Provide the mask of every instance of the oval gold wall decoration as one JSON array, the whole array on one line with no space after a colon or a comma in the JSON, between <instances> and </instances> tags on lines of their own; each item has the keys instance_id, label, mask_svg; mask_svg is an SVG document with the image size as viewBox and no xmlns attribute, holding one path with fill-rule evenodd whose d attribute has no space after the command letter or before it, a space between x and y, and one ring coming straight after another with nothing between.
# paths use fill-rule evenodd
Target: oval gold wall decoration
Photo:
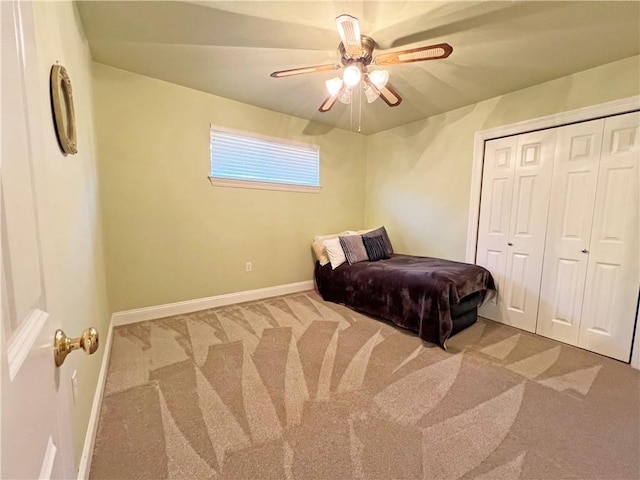
<instances>
[{"instance_id":1,"label":"oval gold wall decoration","mask_svg":"<svg viewBox=\"0 0 640 480\"><path fill-rule=\"evenodd\" d=\"M50 81L51 100L52 104L54 120L58 141L62 150L68 154L77 154L76 132L75 115L72 92L71 82L65 68L60 65L54 65L51 70Z\"/></svg>"}]
</instances>

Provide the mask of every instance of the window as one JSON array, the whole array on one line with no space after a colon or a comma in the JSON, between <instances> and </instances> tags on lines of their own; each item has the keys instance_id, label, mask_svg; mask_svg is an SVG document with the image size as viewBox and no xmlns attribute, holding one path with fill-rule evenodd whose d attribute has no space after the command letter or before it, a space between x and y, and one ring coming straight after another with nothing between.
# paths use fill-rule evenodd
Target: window
<instances>
[{"instance_id":1,"label":"window","mask_svg":"<svg viewBox=\"0 0 640 480\"><path fill-rule=\"evenodd\" d=\"M211 185L305 192L319 192L319 150L318 146L294 142L287 140L262 136L251 133L231 130L211 125L210 138L211 168Z\"/></svg>"}]
</instances>

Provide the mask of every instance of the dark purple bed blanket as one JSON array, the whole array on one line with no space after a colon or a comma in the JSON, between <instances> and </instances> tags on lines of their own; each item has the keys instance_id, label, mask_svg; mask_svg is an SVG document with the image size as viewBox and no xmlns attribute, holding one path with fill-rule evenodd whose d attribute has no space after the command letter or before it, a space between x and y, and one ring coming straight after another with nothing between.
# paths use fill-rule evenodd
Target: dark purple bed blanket
<instances>
[{"instance_id":1,"label":"dark purple bed blanket","mask_svg":"<svg viewBox=\"0 0 640 480\"><path fill-rule=\"evenodd\" d=\"M434 258L402 255L394 255L389 259L372 262L363 262L350 265L345 263L332 271L330 263L323 267L316 261L315 273L316 285L324 300L346 305L356 310L391 321L400 326L417 332L420 338L443 347L453 328L451 305L456 304L469 295L479 292L479 303L483 301L487 291L496 289L490 272L481 266Z\"/></svg>"}]
</instances>

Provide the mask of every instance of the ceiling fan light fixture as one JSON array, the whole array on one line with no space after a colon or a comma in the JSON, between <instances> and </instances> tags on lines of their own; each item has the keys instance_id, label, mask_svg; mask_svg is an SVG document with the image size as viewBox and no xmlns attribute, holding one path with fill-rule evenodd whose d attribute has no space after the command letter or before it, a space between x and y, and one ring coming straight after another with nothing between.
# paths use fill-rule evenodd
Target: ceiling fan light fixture
<instances>
[{"instance_id":1,"label":"ceiling fan light fixture","mask_svg":"<svg viewBox=\"0 0 640 480\"><path fill-rule=\"evenodd\" d=\"M343 85L343 81L340 77L335 77L331 79L326 81L325 80L325 84L328 92L330 96L334 96L335 95L341 90Z\"/></svg>"},{"instance_id":2,"label":"ceiling fan light fixture","mask_svg":"<svg viewBox=\"0 0 640 480\"><path fill-rule=\"evenodd\" d=\"M343 75L343 81L347 86L352 87L356 85L360 82L362 75L360 68L355 65L350 65L345 68Z\"/></svg>"},{"instance_id":3,"label":"ceiling fan light fixture","mask_svg":"<svg viewBox=\"0 0 640 480\"><path fill-rule=\"evenodd\" d=\"M372 83L376 86L378 90L382 90L387 84L389 79L389 75L388 71L384 70L374 70L370 72L369 71L368 76Z\"/></svg>"},{"instance_id":4,"label":"ceiling fan light fixture","mask_svg":"<svg viewBox=\"0 0 640 480\"><path fill-rule=\"evenodd\" d=\"M341 40L338 49L341 64L326 64L276 71L270 74L274 78L280 78L302 74L340 69L344 66L342 78L337 77L324 81L329 94L319 108L320 113L328 112L339 101L345 104L352 104L351 115L353 117L353 100L360 107L359 116L362 112L362 90L364 90L367 101L372 104L379 96L389 107L396 107L401 104L402 99L389 82L389 73L385 70L380 69L367 72L369 68L447 58L454 50L447 42L391 52L373 57L374 50L377 45L372 37L361 35L358 18L347 14L336 17L336 24ZM353 92L357 93L357 98L353 99Z\"/></svg>"}]
</instances>

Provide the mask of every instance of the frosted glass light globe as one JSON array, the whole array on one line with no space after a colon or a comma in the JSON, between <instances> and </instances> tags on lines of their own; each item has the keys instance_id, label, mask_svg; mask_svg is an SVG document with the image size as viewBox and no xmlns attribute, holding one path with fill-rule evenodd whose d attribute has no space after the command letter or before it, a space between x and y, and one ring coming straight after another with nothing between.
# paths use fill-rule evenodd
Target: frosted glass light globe
<instances>
[{"instance_id":1,"label":"frosted glass light globe","mask_svg":"<svg viewBox=\"0 0 640 480\"><path fill-rule=\"evenodd\" d=\"M361 72L359 68L355 65L351 65L346 67L343 74L343 79L346 85L352 87L356 85L360 82L361 76Z\"/></svg>"},{"instance_id":2,"label":"frosted glass light globe","mask_svg":"<svg viewBox=\"0 0 640 480\"><path fill-rule=\"evenodd\" d=\"M335 77L335 78L325 81L325 83L327 90L331 96L335 95L341 90L343 82L339 77Z\"/></svg>"},{"instance_id":3,"label":"frosted glass light globe","mask_svg":"<svg viewBox=\"0 0 640 480\"><path fill-rule=\"evenodd\" d=\"M388 82L389 76L388 72L384 70L376 70L369 72L368 76L372 83L380 90L384 88Z\"/></svg>"},{"instance_id":4,"label":"frosted glass light globe","mask_svg":"<svg viewBox=\"0 0 640 480\"><path fill-rule=\"evenodd\" d=\"M364 90L368 103L373 103L379 96L379 94L372 88L369 85L365 84L364 86Z\"/></svg>"},{"instance_id":5,"label":"frosted glass light globe","mask_svg":"<svg viewBox=\"0 0 640 480\"><path fill-rule=\"evenodd\" d=\"M338 99L341 103L346 104L351 104L352 94L351 88L347 88L339 95Z\"/></svg>"}]
</instances>

